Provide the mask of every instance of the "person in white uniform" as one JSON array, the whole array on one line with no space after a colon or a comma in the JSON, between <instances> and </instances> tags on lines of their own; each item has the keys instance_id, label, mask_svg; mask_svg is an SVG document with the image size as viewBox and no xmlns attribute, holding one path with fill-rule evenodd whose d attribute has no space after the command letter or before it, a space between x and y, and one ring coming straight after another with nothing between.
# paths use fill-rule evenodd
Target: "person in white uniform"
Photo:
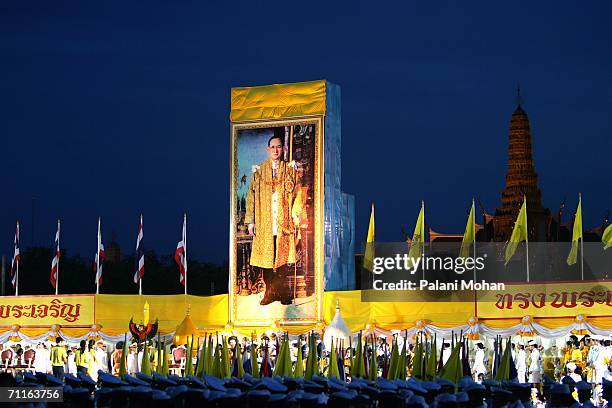
<instances>
[{"instance_id":1,"label":"person in white uniform","mask_svg":"<svg viewBox=\"0 0 612 408\"><path fill-rule=\"evenodd\" d=\"M526 383L527 361L527 356L526 352L524 348L524 344L520 343L519 342L518 347L516 354L515 366L517 371L517 378L520 383Z\"/></svg>"},{"instance_id":2,"label":"person in white uniform","mask_svg":"<svg viewBox=\"0 0 612 408\"><path fill-rule=\"evenodd\" d=\"M97 344L97 348L95 351L96 358L97 362L97 367L104 372L108 372L108 356L106 350L106 345L101 341L100 340Z\"/></svg>"},{"instance_id":3,"label":"person in white uniform","mask_svg":"<svg viewBox=\"0 0 612 408\"><path fill-rule=\"evenodd\" d=\"M530 340L529 342L530 356L529 354L528 376L528 382L532 384L537 388L541 381L541 371L540 352L537 347L534 340Z\"/></svg>"},{"instance_id":4,"label":"person in white uniform","mask_svg":"<svg viewBox=\"0 0 612 408\"><path fill-rule=\"evenodd\" d=\"M137 362L136 345L137 344L131 344L129 348L129 350L127 358L127 368L128 374L132 375L138 372Z\"/></svg>"},{"instance_id":5,"label":"person in white uniform","mask_svg":"<svg viewBox=\"0 0 612 408\"><path fill-rule=\"evenodd\" d=\"M485 348L483 342L477 342L476 345L477 348L474 359L474 363L472 368L472 372L475 381L477 381L479 374L486 374L486 368L484 360L485 360Z\"/></svg>"}]
</instances>

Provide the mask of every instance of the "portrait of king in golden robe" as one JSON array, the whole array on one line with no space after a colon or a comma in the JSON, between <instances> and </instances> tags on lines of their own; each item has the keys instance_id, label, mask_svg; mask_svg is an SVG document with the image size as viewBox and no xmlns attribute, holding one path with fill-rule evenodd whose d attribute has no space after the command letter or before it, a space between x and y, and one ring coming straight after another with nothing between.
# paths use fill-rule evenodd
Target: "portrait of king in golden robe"
<instances>
[{"instance_id":1,"label":"portrait of king in golden robe","mask_svg":"<svg viewBox=\"0 0 612 408\"><path fill-rule=\"evenodd\" d=\"M266 147L267 159L253 166L247 184L243 223L247 228L247 235L253 238L248 261L249 267L257 272L257 279L263 282L265 290L259 304L263 306L279 301L281 305L290 305L298 295L297 290L298 281L304 282L304 275L301 267L298 275L299 254L303 254L307 251L301 244L303 229L309 227L304 192L309 190L303 184L301 164L294 160L287 161L286 127L277 127L268 139ZM256 282L249 282L253 288L257 286ZM249 293L258 293L252 288Z\"/></svg>"}]
</instances>

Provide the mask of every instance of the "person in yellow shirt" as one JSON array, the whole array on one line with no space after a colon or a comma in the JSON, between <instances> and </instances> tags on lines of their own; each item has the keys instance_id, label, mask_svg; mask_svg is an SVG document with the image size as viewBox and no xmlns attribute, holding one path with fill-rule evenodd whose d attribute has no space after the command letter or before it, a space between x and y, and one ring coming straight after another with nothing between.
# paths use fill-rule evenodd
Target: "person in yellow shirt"
<instances>
[{"instance_id":1,"label":"person in yellow shirt","mask_svg":"<svg viewBox=\"0 0 612 408\"><path fill-rule=\"evenodd\" d=\"M575 342L572 349L571 356L571 361L575 363L578 366L582 368L584 367L584 363L582 350L579 347L579 343Z\"/></svg>"},{"instance_id":2,"label":"person in yellow shirt","mask_svg":"<svg viewBox=\"0 0 612 408\"><path fill-rule=\"evenodd\" d=\"M81 373L86 374L88 373L89 361L89 357L90 355L87 349L87 344L86 340L81 340L79 347L75 353L75 362L77 366L77 373Z\"/></svg>"},{"instance_id":3,"label":"person in yellow shirt","mask_svg":"<svg viewBox=\"0 0 612 408\"><path fill-rule=\"evenodd\" d=\"M98 361L96 354L95 341L91 338L88 343L88 347L87 351L88 355L88 369L87 374L95 381L97 381Z\"/></svg>"},{"instance_id":4,"label":"person in yellow shirt","mask_svg":"<svg viewBox=\"0 0 612 408\"><path fill-rule=\"evenodd\" d=\"M572 342L567 340L566 345L566 346L562 348L563 356L563 363L562 361L563 366L564 366L571 361L572 347Z\"/></svg>"},{"instance_id":5,"label":"person in yellow shirt","mask_svg":"<svg viewBox=\"0 0 612 408\"><path fill-rule=\"evenodd\" d=\"M67 360L67 356L65 348L62 343L63 339L60 337L56 337L56 346L52 347L50 358L52 366L52 372L55 377L63 381L64 377L64 367Z\"/></svg>"}]
</instances>

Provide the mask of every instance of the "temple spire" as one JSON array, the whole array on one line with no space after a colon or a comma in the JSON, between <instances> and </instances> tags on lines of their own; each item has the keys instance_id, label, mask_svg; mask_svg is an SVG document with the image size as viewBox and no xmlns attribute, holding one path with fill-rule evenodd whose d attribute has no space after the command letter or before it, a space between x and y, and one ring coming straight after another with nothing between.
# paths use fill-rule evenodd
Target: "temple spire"
<instances>
[{"instance_id":1,"label":"temple spire","mask_svg":"<svg viewBox=\"0 0 612 408\"><path fill-rule=\"evenodd\" d=\"M542 207L541 198L541 192L538 186L538 180L532 150L532 137L528 115L521 106L522 102L520 85L517 85L517 106L510 119L507 171L504 189L501 198L502 207L496 210L494 220L494 240L499 241L506 241L512 233L513 225L524 197L526 196L529 225L529 240L544 240L542 225L546 220L548 212Z\"/></svg>"},{"instance_id":2,"label":"temple spire","mask_svg":"<svg viewBox=\"0 0 612 408\"><path fill-rule=\"evenodd\" d=\"M518 83L517 86L517 91L516 102L518 107L522 107L521 106L523 102L522 95L521 97L521 92L520 83Z\"/></svg>"}]
</instances>

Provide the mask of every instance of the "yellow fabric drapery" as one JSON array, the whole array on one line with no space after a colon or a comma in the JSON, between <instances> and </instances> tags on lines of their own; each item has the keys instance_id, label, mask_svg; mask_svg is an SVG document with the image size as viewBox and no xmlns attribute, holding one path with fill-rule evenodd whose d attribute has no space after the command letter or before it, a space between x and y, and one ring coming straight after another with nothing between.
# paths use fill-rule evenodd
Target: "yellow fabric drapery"
<instances>
[{"instance_id":1,"label":"yellow fabric drapery","mask_svg":"<svg viewBox=\"0 0 612 408\"><path fill-rule=\"evenodd\" d=\"M326 83L325 79L306 82L249 87L231 88L231 107L230 118L232 122L286 118L313 115L325 115Z\"/></svg>"},{"instance_id":2,"label":"yellow fabric drapery","mask_svg":"<svg viewBox=\"0 0 612 408\"><path fill-rule=\"evenodd\" d=\"M440 328L450 328L464 326L469 318L478 314L478 322L492 329L502 329L519 325L523 316L531 316L533 322L549 329L568 327L575 323L576 311L581 311L588 323L602 330L612 330L612 307L602 303L590 308L584 307L566 308L547 315L541 310L526 309L513 313L489 307L486 317L481 314L481 302L476 311L474 302L363 302L361 291L324 292L324 321L315 326L286 326L278 328L296 334L311 330L321 330L333 319L336 303L339 302L342 317L352 332L362 330L368 325L386 330L400 330L415 327L416 320ZM93 330L92 318L96 329L109 336L121 335L127 331L130 317L137 323L141 321L145 301L150 304L150 320L159 319L159 328L162 334L173 333L184 318L188 307L195 326L200 334L234 332L249 337L253 331L259 335L265 331L270 331L273 327L234 327L228 323L228 294L205 297L188 295L102 295L81 295L93 299L91 316L85 311L86 320L55 326L63 333L72 337L84 336ZM52 331L52 325L39 324L35 325L24 324L22 317L14 318L9 315L0 322L0 334L17 331L29 337L39 336ZM16 304L38 304L43 301L37 296L21 296ZM2 300L8 304L17 298L6 296ZM66 296L75 301L77 296Z\"/></svg>"},{"instance_id":3,"label":"yellow fabric drapery","mask_svg":"<svg viewBox=\"0 0 612 408\"><path fill-rule=\"evenodd\" d=\"M228 316L228 295L222 295L210 296L206 297L189 295L96 295L96 323L101 325L103 332L109 335L117 335L126 331L130 317L134 317L134 322L138 324L142 319L144 301L149 303L150 322L154 322L158 318L158 329L163 333L173 332L184 318L189 307L193 323L200 330L221 330L227 322Z\"/></svg>"}]
</instances>

